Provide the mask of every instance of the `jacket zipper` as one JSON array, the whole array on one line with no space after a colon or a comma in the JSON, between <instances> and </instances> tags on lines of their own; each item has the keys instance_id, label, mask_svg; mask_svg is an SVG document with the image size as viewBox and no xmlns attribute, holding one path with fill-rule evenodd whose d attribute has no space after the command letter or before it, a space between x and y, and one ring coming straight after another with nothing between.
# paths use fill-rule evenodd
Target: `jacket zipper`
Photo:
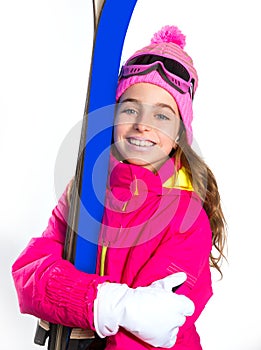
<instances>
[{"instance_id":1,"label":"jacket zipper","mask_svg":"<svg viewBox=\"0 0 261 350\"><path fill-rule=\"evenodd\" d=\"M105 264L107 252L107 250L109 246L109 242L105 243L106 242L103 242L101 254L100 263L100 276L104 276L105 272ZM125 212L128 204L128 201L124 203L122 208L122 212ZM122 228L122 224L119 229L119 234Z\"/></svg>"},{"instance_id":2,"label":"jacket zipper","mask_svg":"<svg viewBox=\"0 0 261 350\"><path fill-rule=\"evenodd\" d=\"M100 276L104 276L105 263L106 257L108 246L108 245L103 244L101 254L100 269Z\"/></svg>"}]
</instances>

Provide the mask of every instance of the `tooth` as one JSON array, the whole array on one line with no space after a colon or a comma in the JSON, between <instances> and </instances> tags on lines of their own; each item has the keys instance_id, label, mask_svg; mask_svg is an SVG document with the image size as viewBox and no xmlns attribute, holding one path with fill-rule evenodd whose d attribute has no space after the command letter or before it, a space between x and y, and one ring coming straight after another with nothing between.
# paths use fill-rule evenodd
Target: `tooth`
<instances>
[{"instance_id":1,"label":"tooth","mask_svg":"<svg viewBox=\"0 0 261 350\"><path fill-rule=\"evenodd\" d=\"M153 145L153 142L145 140L139 140L130 138L129 140L131 144L141 147L149 147Z\"/></svg>"}]
</instances>

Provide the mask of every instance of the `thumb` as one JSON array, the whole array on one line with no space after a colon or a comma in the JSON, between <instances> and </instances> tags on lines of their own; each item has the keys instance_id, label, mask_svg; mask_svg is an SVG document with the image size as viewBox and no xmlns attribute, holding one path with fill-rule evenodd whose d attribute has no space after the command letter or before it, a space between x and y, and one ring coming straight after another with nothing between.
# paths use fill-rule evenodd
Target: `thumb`
<instances>
[{"instance_id":1,"label":"thumb","mask_svg":"<svg viewBox=\"0 0 261 350\"><path fill-rule=\"evenodd\" d=\"M173 274L166 277L160 280L158 280L152 283L151 286L152 287L165 289L163 290L172 292L173 287L176 287L184 283L187 278L187 277L186 273L182 272L178 272L178 273Z\"/></svg>"}]
</instances>

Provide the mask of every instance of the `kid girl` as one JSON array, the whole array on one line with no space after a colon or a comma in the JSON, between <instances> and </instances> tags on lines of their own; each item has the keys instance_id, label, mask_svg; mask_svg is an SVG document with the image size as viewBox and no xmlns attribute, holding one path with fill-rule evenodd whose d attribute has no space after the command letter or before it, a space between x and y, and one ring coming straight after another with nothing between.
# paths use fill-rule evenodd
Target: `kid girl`
<instances>
[{"instance_id":1,"label":"kid girl","mask_svg":"<svg viewBox=\"0 0 261 350\"><path fill-rule=\"evenodd\" d=\"M198 83L197 73L190 58L184 50L185 38L178 28L165 25L153 38L150 45L136 52L122 67L117 88L114 133L103 220L100 232L96 275L91 275L79 271L69 262L62 259L62 253L65 236L70 187L69 185L52 214L47 228L41 237L32 240L13 265L13 275L19 299L21 312L31 314L53 323L93 330L101 338L106 338L105 350L169 348L180 350L201 350L200 339L195 327L195 323L212 294L210 267L214 267L221 273L220 266L225 240L224 218L222 213L217 185L213 174L204 162L192 149L192 102ZM218 256L213 256L213 246ZM172 287L179 287L174 293Z\"/></svg>"}]
</instances>

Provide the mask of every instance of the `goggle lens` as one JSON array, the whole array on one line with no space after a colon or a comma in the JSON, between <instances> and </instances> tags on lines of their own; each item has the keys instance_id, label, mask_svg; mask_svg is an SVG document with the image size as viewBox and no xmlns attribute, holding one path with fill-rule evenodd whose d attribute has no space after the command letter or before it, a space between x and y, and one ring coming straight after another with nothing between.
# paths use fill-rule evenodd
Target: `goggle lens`
<instances>
[{"instance_id":1,"label":"goggle lens","mask_svg":"<svg viewBox=\"0 0 261 350\"><path fill-rule=\"evenodd\" d=\"M153 70L157 70L161 74L162 78L166 81L178 91L183 94L189 92L192 98L194 94L194 87L193 80L188 71L181 63L172 59L161 56L155 55L140 55L128 61L122 68L120 74L120 78L122 77L126 78L134 75L138 75L147 74Z\"/></svg>"}]
</instances>

